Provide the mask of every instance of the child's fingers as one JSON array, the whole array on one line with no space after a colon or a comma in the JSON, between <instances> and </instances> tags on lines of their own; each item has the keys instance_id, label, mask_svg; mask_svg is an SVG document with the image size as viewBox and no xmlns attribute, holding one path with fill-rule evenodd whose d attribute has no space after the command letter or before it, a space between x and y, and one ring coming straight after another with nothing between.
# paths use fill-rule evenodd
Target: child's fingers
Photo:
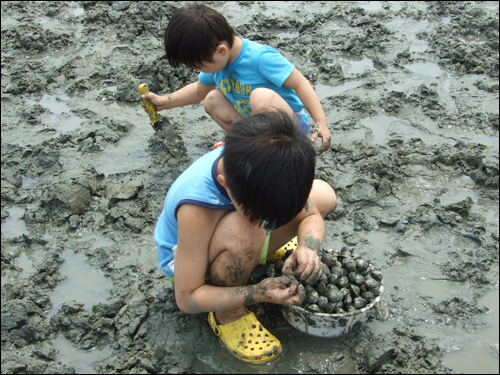
<instances>
[{"instance_id":1,"label":"child's fingers","mask_svg":"<svg viewBox=\"0 0 500 375\"><path fill-rule=\"evenodd\" d=\"M311 138L310 138L312 142L315 142L318 137L319 133L317 132L316 132L312 134Z\"/></svg>"},{"instance_id":2,"label":"child's fingers","mask_svg":"<svg viewBox=\"0 0 500 375\"><path fill-rule=\"evenodd\" d=\"M301 305L305 299L306 295L304 286L301 284L299 284L292 294L291 293L285 304Z\"/></svg>"},{"instance_id":3,"label":"child's fingers","mask_svg":"<svg viewBox=\"0 0 500 375\"><path fill-rule=\"evenodd\" d=\"M324 144L317 150L321 153L328 150L330 147L330 145L329 144L325 142Z\"/></svg>"},{"instance_id":4,"label":"child's fingers","mask_svg":"<svg viewBox=\"0 0 500 375\"><path fill-rule=\"evenodd\" d=\"M294 273L297 266L296 254L294 253L292 253L292 254L285 262L283 266L282 273L286 275L290 275Z\"/></svg>"},{"instance_id":5,"label":"child's fingers","mask_svg":"<svg viewBox=\"0 0 500 375\"><path fill-rule=\"evenodd\" d=\"M319 152L323 152L329 150L331 147L331 137L322 137L323 143L322 141L322 145L318 150Z\"/></svg>"}]
</instances>

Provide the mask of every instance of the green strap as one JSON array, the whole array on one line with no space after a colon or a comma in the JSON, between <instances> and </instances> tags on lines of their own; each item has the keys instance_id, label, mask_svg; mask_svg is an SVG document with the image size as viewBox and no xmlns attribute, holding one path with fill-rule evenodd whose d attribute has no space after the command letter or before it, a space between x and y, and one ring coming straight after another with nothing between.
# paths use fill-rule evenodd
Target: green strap
<instances>
[{"instance_id":1,"label":"green strap","mask_svg":"<svg viewBox=\"0 0 500 375\"><path fill-rule=\"evenodd\" d=\"M270 232L268 233L266 233L266 237L263 245L261 251L261 255L259 263L261 265L265 265L268 251L270 236Z\"/></svg>"},{"instance_id":2,"label":"green strap","mask_svg":"<svg viewBox=\"0 0 500 375\"><path fill-rule=\"evenodd\" d=\"M167 279L170 280L171 283L174 288L174 276L166 276Z\"/></svg>"}]
</instances>

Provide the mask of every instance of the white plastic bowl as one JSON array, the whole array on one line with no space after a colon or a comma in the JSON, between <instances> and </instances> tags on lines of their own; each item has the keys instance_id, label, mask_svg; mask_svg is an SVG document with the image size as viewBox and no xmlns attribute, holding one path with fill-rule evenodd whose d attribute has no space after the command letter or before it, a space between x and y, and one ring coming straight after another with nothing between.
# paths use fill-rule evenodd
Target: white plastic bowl
<instances>
[{"instance_id":1,"label":"white plastic bowl","mask_svg":"<svg viewBox=\"0 0 500 375\"><path fill-rule=\"evenodd\" d=\"M301 307L292 305L281 305L281 311L287 322L295 328L307 334L319 337L331 338L338 337L349 334L356 331L365 324L369 317L370 311L381 299L384 289L382 283L379 290L379 295L370 303L363 308L352 312L340 314L334 314L313 312Z\"/></svg>"}]
</instances>

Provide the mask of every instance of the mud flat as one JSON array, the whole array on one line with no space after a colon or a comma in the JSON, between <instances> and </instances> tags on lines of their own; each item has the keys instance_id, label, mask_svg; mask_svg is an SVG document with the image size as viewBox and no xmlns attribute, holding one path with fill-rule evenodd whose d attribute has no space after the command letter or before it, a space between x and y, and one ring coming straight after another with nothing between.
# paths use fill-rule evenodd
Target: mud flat
<instances>
[{"instance_id":1,"label":"mud flat","mask_svg":"<svg viewBox=\"0 0 500 375\"><path fill-rule=\"evenodd\" d=\"M322 102L333 137L332 149L318 156L317 176L329 182L339 194L339 208L327 218L326 248L352 247L383 271L385 292L378 311L360 331L341 339L323 339L306 336L285 323L276 306L252 306L264 323L283 342L284 354L276 363L253 368L233 358L218 342L206 322L206 314L190 316L177 310L172 288L157 266L153 230L169 185L194 160L205 153L224 136L199 104L167 112L172 129L161 139L155 135L140 104L136 86L146 81L151 91L166 93L194 80L197 74L189 69L172 70L163 58L162 35L171 12L188 2L31 2L3 1L2 6L1 151L2 373L435 373L499 373L498 318L499 165L498 2L206 2L223 13L241 35L277 48L311 80Z\"/></svg>"}]
</instances>

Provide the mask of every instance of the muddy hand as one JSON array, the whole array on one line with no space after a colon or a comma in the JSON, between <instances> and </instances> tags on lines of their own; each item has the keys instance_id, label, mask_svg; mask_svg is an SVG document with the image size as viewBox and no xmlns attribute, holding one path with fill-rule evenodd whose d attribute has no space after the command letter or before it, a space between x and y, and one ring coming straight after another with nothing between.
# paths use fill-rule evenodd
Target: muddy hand
<instances>
[{"instance_id":1,"label":"muddy hand","mask_svg":"<svg viewBox=\"0 0 500 375\"><path fill-rule=\"evenodd\" d=\"M154 106L157 111L162 111L160 110L168 109L167 108L164 103L165 103L165 97L156 94L151 92L150 92L146 94L142 94L141 97L144 100L149 100Z\"/></svg>"},{"instance_id":2,"label":"muddy hand","mask_svg":"<svg viewBox=\"0 0 500 375\"><path fill-rule=\"evenodd\" d=\"M304 286L298 282L293 275L286 275L275 278L269 278L262 280L259 286L259 289L269 301L269 302L286 305L293 304L301 304L305 298L305 293Z\"/></svg>"},{"instance_id":3,"label":"muddy hand","mask_svg":"<svg viewBox=\"0 0 500 375\"><path fill-rule=\"evenodd\" d=\"M284 263L282 273L285 274L292 274L302 282L311 283L318 281L322 274L323 266L320 258L316 252L304 246L299 245L296 250L292 253Z\"/></svg>"},{"instance_id":4,"label":"muddy hand","mask_svg":"<svg viewBox=\"0 0 500 375\"><path fill-rule=\"evenodd\" d=\"M330 149L331 147L331 135L328 129L328 127L327 129L322 131L319 124L316 124L313 130L313 133L311 137L311 142L315 142L319 136L322 140L322 146L317 150L321 153Z\"/></svg>"}]
</instances>

